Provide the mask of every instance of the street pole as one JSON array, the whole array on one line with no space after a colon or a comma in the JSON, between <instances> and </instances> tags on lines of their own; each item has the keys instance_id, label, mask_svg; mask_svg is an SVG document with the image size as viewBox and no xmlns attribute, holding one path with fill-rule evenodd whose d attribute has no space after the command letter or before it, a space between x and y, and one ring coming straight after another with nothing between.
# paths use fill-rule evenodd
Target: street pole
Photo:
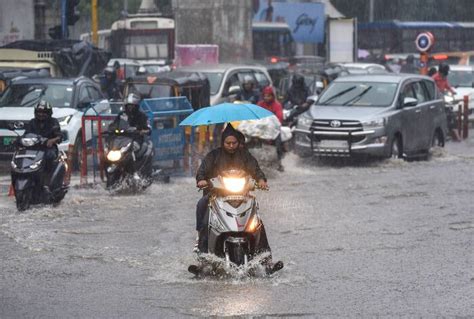
<instances>
[{"instance_id":1,"label":"street pole","mask_svg":"<svg viewBox=\"0 0 474 319\"><path fill-rule=\"evenodd\" d=\"M98 0L92 0L91 9L92 20L91 18L92 25L92 41L95 46L98 46Z\"/></svg>"},{"instance_id":2,"label":"street pole","mask_svg":"<svg viewBox=\"0 0 474 319\"><path fill-rule=\"evenodd\" d=\"M373 22L374 20L374 0L370 0L369 5L369 22Z\"/></svg>"},{"instance_id":3,"label":"street pole","mask_svg":"<svg viewBox=\"0 0 474 319\"><path fill-rule=\"evenodd\" d=\"M62 38L67 40L68 36L67 16L66 14L67 0L62 0L61 3L61 22Z\"/></svg>"}]
</instances>

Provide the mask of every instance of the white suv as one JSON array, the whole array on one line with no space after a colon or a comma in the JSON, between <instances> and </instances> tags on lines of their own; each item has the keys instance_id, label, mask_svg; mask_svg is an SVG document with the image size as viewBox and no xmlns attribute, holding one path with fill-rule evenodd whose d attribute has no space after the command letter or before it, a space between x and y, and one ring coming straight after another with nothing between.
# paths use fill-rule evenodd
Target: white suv
<instances>
[{"instance_id":1,"label":"white suv","mask_svg":"<svg viewBox=\"0 0 474 319\"><path fill-rule=\"evenodd\" d=\"M202 73L209 79L211 94L210 100L212 105L230 101L237 95L241 88L241 84L246 76L251 76L256 84L256 89L260 91L264 86L273 85L271 78L266 68L261 66L253 65L221 64L217 64L215 65L195 65L195 66L179 68L180 71L189 71Z\"/></svg>"},{"instance_id":2,"label":"white suv","mask_svg":"<svg viewBox=\"0 0 474 319\"><path fill-rule=\"evenodd\" d=\"M75 154L80 154L82 143L82 135L81 131L82 119L85 110L89 107L92 102L99 102L95 109L100 112L109 109L109 104L104 97L96 83L85 77L78 78L65 79L51 78L26 78L13 80L0 97L0 159L5 160L10 160L14 150L11 141L16 138L16 134L8 129L8 123L16 121L21 121L27 124L34 116L34 107L40 99L46 100L52 104L53 108L53 115L60 123L63 136L63 140L58 149L67 152L70 144L75 146ZM87 134L87 139L90 139L90 134ZM19 135L24 132L18 131Z\"/></svg>"}]
</instances>

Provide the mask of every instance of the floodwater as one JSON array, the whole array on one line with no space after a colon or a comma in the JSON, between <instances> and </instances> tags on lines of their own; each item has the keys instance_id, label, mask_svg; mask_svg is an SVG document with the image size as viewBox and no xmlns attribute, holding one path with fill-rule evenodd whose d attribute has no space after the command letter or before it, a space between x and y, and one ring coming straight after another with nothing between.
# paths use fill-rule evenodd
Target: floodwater
<instances>
[{"instance_id":1,"label":"floodwater","mask_svg":"<svg viewBox=\"0 0 474 319\"><path fill-rule=\"evenodd\" d=\"M58 317L108 318L174 318L202 316L283 317L472 317L474 294L474 203L474 143L470 140L435 150L430 161L406 162L399 160L331 164L299 159L291 154L284 159L285 172L269 171L270 192L257 192L274 259L285 262L285 268L270 277L248 278L244 276L197 279L187 271L188 265L195 262L192 251L195 235L194 207L200 196L191 177L172 179L171 184L155 184L140 195L111 195L99 185L89 189L72 188L59 207L38 206L25 213L18 213L11 198L0 196L0 248L2 259L0 266L0 318Z\"/></svg>"}]
</instances>

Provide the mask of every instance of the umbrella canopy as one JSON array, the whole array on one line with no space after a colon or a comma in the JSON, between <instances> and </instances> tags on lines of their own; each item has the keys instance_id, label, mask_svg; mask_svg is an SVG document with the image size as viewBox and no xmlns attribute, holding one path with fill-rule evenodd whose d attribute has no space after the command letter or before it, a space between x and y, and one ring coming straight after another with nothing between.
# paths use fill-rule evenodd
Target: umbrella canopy
<instances>
[{"instance_id":1,"label":"umbrella canopy","mask_svg":"<svg viewBox=\"0 0 474 319\"><path fill-rule=\"evenodd\" d=\"M192 126L209 125L229 122L238 121L260 119L274 115L273 113L259 106L252 104L245 104L223 103L217 105L200 109L194 112L182 121L179 125L182 126Z\"/></svg>"}]
</instances>

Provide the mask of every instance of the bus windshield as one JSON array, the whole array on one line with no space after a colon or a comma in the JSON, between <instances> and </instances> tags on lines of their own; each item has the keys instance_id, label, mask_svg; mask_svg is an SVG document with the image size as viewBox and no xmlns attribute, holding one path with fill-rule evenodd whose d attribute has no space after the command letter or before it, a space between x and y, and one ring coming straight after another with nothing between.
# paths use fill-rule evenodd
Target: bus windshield
<instances>
[{"instance_id":1,"label":"bus windshield","mask_svg":"<svg viewBox=\"0 0 474 319\"><path fill-rule=\"evenodd\" d=\"M285 28L271 28L259 29L253 28L253 35L254 59L261 60L274 56L279 57L291 57L295 55L296 45L289 29Z\"/></svg>"}]
</instances>

